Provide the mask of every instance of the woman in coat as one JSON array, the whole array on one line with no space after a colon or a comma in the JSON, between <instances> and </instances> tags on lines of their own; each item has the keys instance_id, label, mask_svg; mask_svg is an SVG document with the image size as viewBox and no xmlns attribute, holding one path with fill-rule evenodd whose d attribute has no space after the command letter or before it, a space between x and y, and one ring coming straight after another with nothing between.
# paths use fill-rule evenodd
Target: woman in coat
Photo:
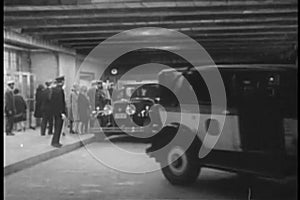
<instances>
[{"instance_id":1,"label":"woman in coat","mask_svg":"<svg viewBox=\"0 0 300 200\"><path fill-rule=\"evenodd\" d=\"M15 103L16 112L14 118L14 123L16 123L17 127L17 131L21 131L23 129L24 132L26 128L25 127L26 115L27 105L24 99L20 94L19 88L18 90L17 87L14 91L14 95Z\"/></svg>"},{"instance_id":2,"label":"woman in coat","mask_svg":"<svg viewBox=\"0 0 300 200\"><path fill-rule=\"evenodd\" d=\"M79 133L78 132L79 117L78 110L78 100L79 90L79 86L78 84L74 84L71 90L70 97L70 106L69 113L70 127L70 133L75 134Z\"/></svg>"},{"instance_id":3,"label":"woman in coat","mask_svg":"<svg viewBox=\"0 0 300 200\"><path fill-rule=\"evenodd\" d=\"M44 85L40 84L39 84L36 90L35 99L35 106L34 117L37 118L41 118L42 116L42 110L41 110L43 95L43 90L45 89Z\"/></svg>"},{"instance_id":4,"label":"woman in coat","mask_svg":"<svg viewBox=\"0 0 300 200\"><path fill-rule=\"evenodd\" d=\"M88 129L88 124L90 117L91 110L90 105L89 99L87 95L87 88L86 86L82 86L80 89L80 92L78 96L78 110L80 125L80 134L87 133Z\"/></svg>"}]
</instances>

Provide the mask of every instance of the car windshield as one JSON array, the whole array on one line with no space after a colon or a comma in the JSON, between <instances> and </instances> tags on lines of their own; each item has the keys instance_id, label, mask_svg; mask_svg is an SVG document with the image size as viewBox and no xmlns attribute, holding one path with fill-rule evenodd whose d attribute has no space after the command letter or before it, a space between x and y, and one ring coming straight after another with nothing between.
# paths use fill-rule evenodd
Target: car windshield
<instances>
[{"instance_id":1,"label":"car windshield","mask_svg":"<svg viewBox=\"0 0 300 200\"><path fill-rule=\"evenodd\" d=\"M134 84L136 85L131 84L129 85L124 85L123 88L123 98L127 99L132 98L140 98L144 97L155 98L157 93L158 85L156 84L143 84L145 85L139 84Z\"/></svg>"},{"instance_id":2,"label":"car windshield","mask_svg":"<svg viewBox=\"0 0 300 200\"><path fill-rule=\"evenodd\" d=\"M145 85L138 87L137 88L132 95L132 98L145 98L145 97L153 99L156 97L157 97L158 89L158 85L156 84L145 84Z\"/></svg>"}]
</instances>

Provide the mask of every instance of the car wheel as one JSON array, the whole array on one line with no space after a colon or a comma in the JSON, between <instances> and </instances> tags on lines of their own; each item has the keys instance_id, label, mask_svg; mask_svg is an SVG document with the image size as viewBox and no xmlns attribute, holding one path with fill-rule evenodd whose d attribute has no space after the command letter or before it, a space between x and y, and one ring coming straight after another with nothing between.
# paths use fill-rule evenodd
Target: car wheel
<instances>
[{"instance_id":1,"label":"car wheel","mask_svg":"<svg viewBox=\"0 0 300 200\"><path fill-rule=\"evenodd\" d=\"M186 152L181 146L177 145L173 145L175 146L170 147L165 158L167 162L167 166L162 166L162 171L167 180L172 184L177 185L185 185L194 183L197 179L200 172L201 167L200 164L195 162L195 159L197 159L197 152L190 150L194 148L189 148Z\"/></svg>"}]
</instances>

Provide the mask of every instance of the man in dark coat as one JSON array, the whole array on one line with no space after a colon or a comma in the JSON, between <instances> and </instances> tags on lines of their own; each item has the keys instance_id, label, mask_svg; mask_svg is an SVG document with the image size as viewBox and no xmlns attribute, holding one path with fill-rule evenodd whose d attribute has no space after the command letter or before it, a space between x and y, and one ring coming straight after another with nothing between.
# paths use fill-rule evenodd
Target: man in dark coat
<instances>
[{"instance_id":1,"label":"man in dark coat","mask_svg":"<svg viewBox=\"0 0 300 200\"><path fill-rule=\"evenodd\" d=\"M41 111L42 115L41 130L41 135L44 136L48 124L49 124L48 133L48 135L52 135L53 125L53 117L51 104L52 88L50 87L52 83L52 81L46 81L45 84L46 85L46 89L43 91L41 99Z\"/></svg>"},{"instance_id":2,"label":"man in dark coat","mask_svg":"<svg viewBox=\"0 0 300 200\"><path fill-rule=\"evenodd\" d=\"M97 80L97 87L95 93L95 108L101 110L103 110L106 104L108 104L109 99L108 92L108 91L103 88L103 83L100 79L98 82ZM98 116L98 120L100 127L102 127L106 126L108 120L106 116Z\"/></svg>"},{"instance_id":3,"label":"man in dark coat","mask_svg":"<svg viewBox=\"0 0 300 200\"><path fill-rule=\"evenodd\" d=\"M52 88L51 100L51 107L52 113L54 117L54 133L52 139L51 145L58 148L62 146L59 142L63 124L63 121L66 117L67 110L66 109L65 96L63 88L64 82L64 76L60 76L55 79L56 86Z\"/></svg>"},{"instance_id":4,"label":"man in dark coat","mask_svg":"<svg viewBox=\"0 0 300 200\"><path fill-rule=\"evenodd\" d=\"M17 125L17 129L19 125L21 129L18 129L18 131L22 130L22 128L24 132L25 130L25 124L27 112L27 104L25 100L21 94L20 95L20 90L16 88L13 92L14 94L14 99L16 112L14 118L14 123L18 124Z\"/></svg>"},{"instance_id":5,"label":"man in dark coat","mask_svg":"<svg viewBox=\"0 0 300 200\"><path fill-rule=\"evenodd\" d=\"M35 97L35 106L34 117L37 118L41 118L42 116L41 106L42 102L42 94L44 90L45 89L43 84L39 84L36 90Z\"/></svg>"},{"instance_id":6,"label":"man in dark coat","mask_svg":"<svg viewBox=\"0 0 300 200\"><path fill-rule=\"evenodd\" d=\"M5 105L6 123L6 135L14 135L12 132L14 121L14 116L16 112L16 108L15 107L13 91L14 89L14 81L8 81L7 84L7 89L5 92Z\"/></svg>"}]
</instances>

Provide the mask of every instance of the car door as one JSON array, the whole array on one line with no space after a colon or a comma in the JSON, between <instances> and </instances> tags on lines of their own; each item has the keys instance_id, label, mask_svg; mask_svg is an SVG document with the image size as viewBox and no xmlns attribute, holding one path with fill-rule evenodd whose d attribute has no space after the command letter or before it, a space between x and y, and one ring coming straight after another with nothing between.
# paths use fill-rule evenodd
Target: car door
<instances>
[{"instance_id":1,"label":"car door","mask_svg":"<svg viewBox=\"0 0 300 200\"><path fill-rule=\"evenodd\" d=\"M239 123L241 142L241 146L244 152L244 155L246 166L253 170L264 172L274 175L280 173L284 151L283 119L282 116L279 98L279 92L278 88L280 80L280 73L275 71L270 71L244 70L237 73L238 94Z\"/></svg>"}]
</instances>

